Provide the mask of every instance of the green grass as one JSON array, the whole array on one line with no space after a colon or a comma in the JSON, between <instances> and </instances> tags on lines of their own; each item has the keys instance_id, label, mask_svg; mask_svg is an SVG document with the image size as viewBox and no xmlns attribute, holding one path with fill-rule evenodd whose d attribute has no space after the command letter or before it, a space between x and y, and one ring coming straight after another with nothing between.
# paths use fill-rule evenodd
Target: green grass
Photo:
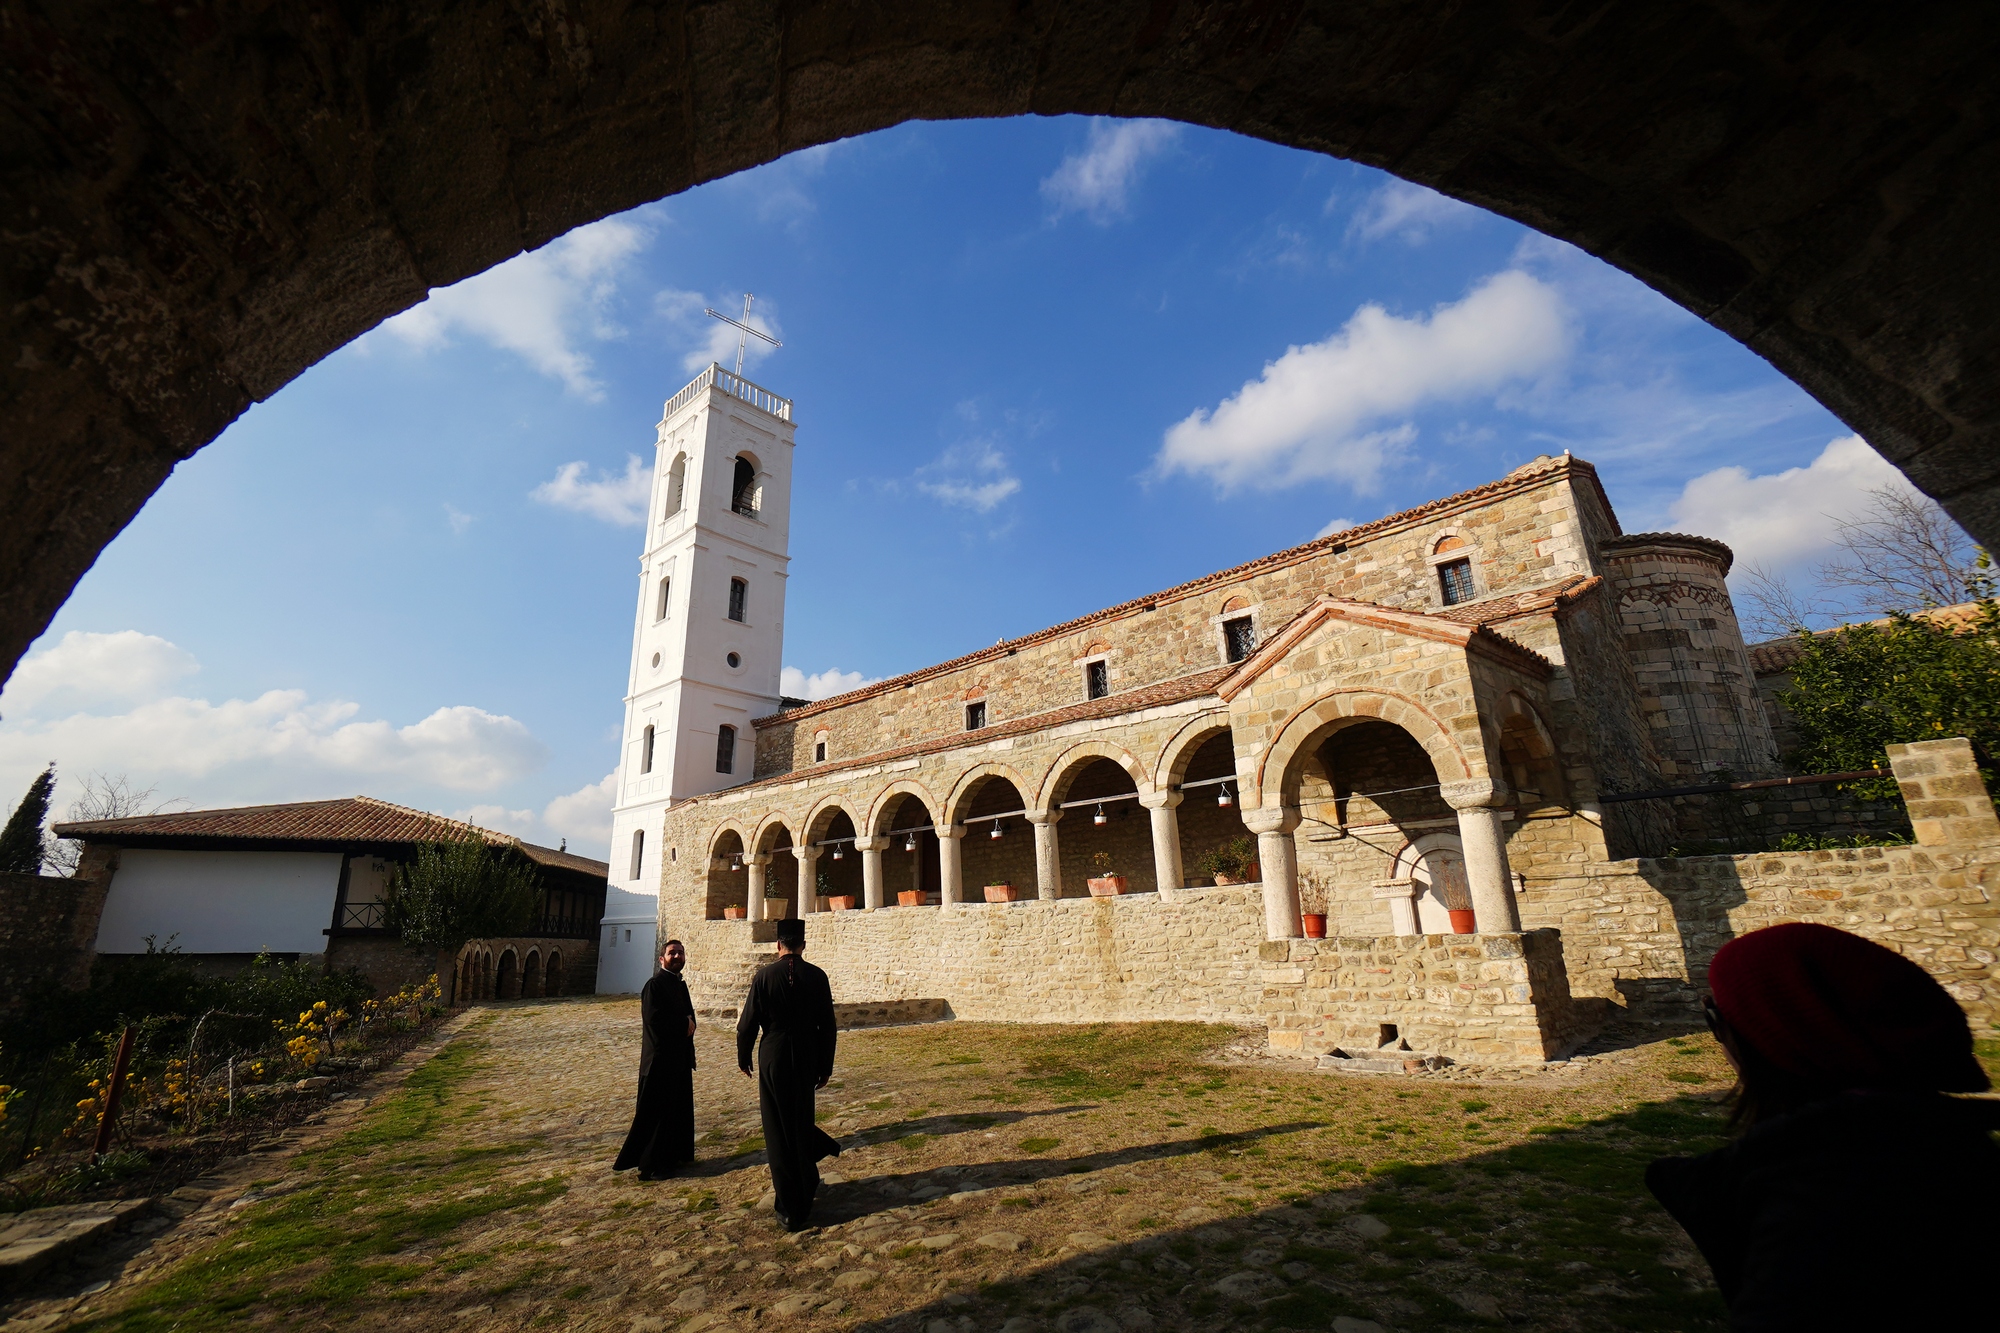
<instances>
[{"instance_id":1,"label":"green grass","mask_svg":"<svg viewBox=\"0 0 2000 1333\"><path fill-rule=\"evenodd\" d=\"M341 1311L368 1300L408 1299L411 1286L458 1257L402 1256L412 1249L444 1243L496 1214L536 1208L562 1195L567 1187L559 1175L493 1185L496 1167L539 1146L539 1135L475 1150L441 1147L465 1109L464 1083L484 1064L486 1046L474 1028L418 1069L358 1126L332 1143L299 1155L293 1170L304 1179L298 1190L243 1210L228 1247L196 1254L138 1290L123 1307L81 1326L139 1330L204 1330L237 1326L258 1306L272 1313Z\"/></svg>"},{"instance_id":2,"label":"green grass","mask_svg":"<svg viewBox=\"0 0 2000 1333\"><path fill-rule=\"evenodd\" d=\"M1032 1154L1039 1154L1047 1152L1059 1146L1061 1142L1059 1138L1045 1137L1031 1137L1021 1141L1020 1147L1022 1151Z\"/></svg>"}]
</instances>

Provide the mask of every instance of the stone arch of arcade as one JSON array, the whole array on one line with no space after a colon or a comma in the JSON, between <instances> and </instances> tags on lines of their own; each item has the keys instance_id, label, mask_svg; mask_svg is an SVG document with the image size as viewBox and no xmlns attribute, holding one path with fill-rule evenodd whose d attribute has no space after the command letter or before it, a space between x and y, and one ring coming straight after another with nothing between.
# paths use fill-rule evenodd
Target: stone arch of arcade
<instances>
[{"instance_id":1,"label":"stone arch of arcade","mask_svg":"<svg viewBox=\"0 0 2000 1333\"><path fill-rule=\"evenodd\" d=\"M801 881L809 886L800 899L800 911L819 910L821 898L852 898L852 906L860 905L864 897L863 871L860 853L856 846L859 828L865 823L865 814L860 817L838 796L823 801L802 820L802 844L807 856L800 864Z\"/></svg>"},{"instance_id":2,"label":"stone arch of arcade","mask_svg":"<svg viewBox=\"0 0 2000 1333\"><path fill-rule=\"evenodd\" d=\"M719 827L710 838L706 859L705 920L722 920L727 908L748 908L749 843L742 829L732 823Z\"/></svg>"},{"instance_id":3,"label":"stone arch of arcade","mask_svg":"<svg viewBox=\"0 0 2000 1333\"><path fill-rule=\"evenodd\" d=\"M799 843L785 817L773 815L764 820L751 840L752 853L747 859L745 895L750 917L757 919L783 919L799 912L800 860L794 853Z\"/></svg>"},{"instance_id":4,"label":"stone arch of arcade","mask_svg":"<svg viewBox=\"0 0 2000 1333\"><path fill-rule=\"evenodd\" d=\"M988 886L1002 886L1018 898L1036 897L1037 879L1033 825L1028 822L1029 794L1037 788L1019 772L1009 765L988 763L975 766L960 777L946 804L948 823L947 842L956 841L959 862L955 869L963 901L984 901ZM944 879L952 879L952 847L941 844Z\"/></svg>"},{"instance_id":5,"label":"stone arch of arcade","mask_svg":"<svg viewBox=\"0 0 2000 1333\"><path fill-rule=\"evenodd\" d=\"M156 8L83 0L24 10L22 40L45 58L9 64L18 148L0 184L0 218L11 241L0 377L0 661L10 670L100 552L177 465L304 369L423 296L591 221L811 146L913 120L1072 112L1184 120L1370 164L1521 221L1617 265L1759 353L1851 425L1992 548L2000 541L2000 378L1962 369L2000 364L1990 223L2000 196L2000 128L1979 114L2000 84L2000 7L1948 0L1907 21L1863 6L1831 19L1816 6L1740 14L1693 0L1599 8L1584 21L1553 2L1356 10L1327 0L1285 5L908 6L849 9L749 0L720 22L644 7L593 10L588 25L552 22L503 0L468 0L444 13L393 5L330 21L319 9L278 5L217 10L196 35Z\"/></svg>"},{"instance_id":6,"label":"stone arch of arcade","mask_svg":"<svg viewBox=\"0 0 2000 1333\"><path fill-rule=\"evenodd\" d=\"M1244 824L1236 774L1234 735L1227 712L1216 712L1188 724L1163 750L1155 775L1155 796L1147 802L1151 809L1156 849L1172 846L1175 858L1171 866L1160 860L1162 883L1172 880L1174 887L1213 884L1217 870L1203 871L1204 858L1212 853L1237 850L1251 835Z\"/></svg>"},{"instance_id":7,"label":"stone arch of arcade","mask_svg":"<svg viewBox=\"0 0 2000 1333\"><path fill-rule=\"evenodd\" d=\"M870 836L862 846L865 905L872 908L889 905L926 905L940 901L943 887L937 831L940 803L930 791L917 782L904 780L892 784L876 798L869 815Z\"/></svg>"},{"instance_id":8,"label":"stone arch of arcade","mask_svg":"<svg viewBox=\"0 0 2000 1333\"><path fill-rule=\"evenodd\" d=\"M1160 887L1151 824L1141 799L1152 795L1151 775L1127 749L1106 742L1092 741L1065 750L1049 768L1031 816L1036 826L1038 875L1043 896L1081 896L1087 892L1086 880L1109 873L1124 876L1129 892L1148 892Z\"/></svg>"}]
</instances>

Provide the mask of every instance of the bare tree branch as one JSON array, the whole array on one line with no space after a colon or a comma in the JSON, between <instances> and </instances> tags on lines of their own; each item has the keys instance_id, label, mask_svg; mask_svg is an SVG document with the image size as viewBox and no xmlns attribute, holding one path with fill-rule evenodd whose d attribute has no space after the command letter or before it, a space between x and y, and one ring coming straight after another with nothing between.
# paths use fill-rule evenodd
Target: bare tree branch
<instances>
[{"instance_id":1,"label":"bare tree branch","mask_svg":"<svg viewBox=\"0 0 2000 1333\"><path fill-rule=\"evenodd\" d=\"M136 788L126 774L108 776L100 772L85 778L83 791L67 806L66 822L84 822L162 813L173 807L189 804L185 797L154 802L157 787ZM81 852L81 843L68 839L50 839L48 861L51 869L64 876L74 876Z\"/></svg>"},{"instance_id":2,"label":"bare tree branch","mask_svg":"<svg viewBox=\"0 0 2000 1333\"><path fill-rule=\"evenodd\" d=\"M1824 587L1852 592L1861 607L1878 615L1951 605L1992 595L1994 582L1986 556L1936 502L1923 495L1888 487L1872 488L1870 507L1852 519L1836 520L1837 543L1844 555L1819 566L1815 574Z\"/></svg>"},{"instance_id":3,"label":"bare tree branch","mask_svg":"<svg viewBox=\"0 0 2000 1333\"><path fill-rule=\"evenodd\" d=\"M1737 601L1739 622L1747 642L1759 642L1788 636L1803 630L1817 629L1839 622L1842 607L1823 598L1810 597L1777 574L1760 565L1752 564L1738 573Z\"/></svg>"}]
</instances>

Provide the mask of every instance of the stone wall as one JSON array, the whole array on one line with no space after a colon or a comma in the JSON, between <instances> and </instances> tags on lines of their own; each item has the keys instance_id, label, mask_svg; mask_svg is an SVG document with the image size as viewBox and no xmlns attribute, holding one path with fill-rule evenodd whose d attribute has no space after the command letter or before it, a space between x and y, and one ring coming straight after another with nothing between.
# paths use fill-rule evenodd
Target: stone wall
<instances>
[{"instance_id":1,"label":"stone wall","mask_svg":"<svg viewBox=\"0 0 2000 1333\"><path fill-rule=\"evenodd\" d=\"M0 1012L11 1011L30 995L47 990L75 990L88 985L94 938L104 899L104 877L69 878L0 873Z\"/></svg>"},{"instance_id":2,"label":"stone wall","mask_svg":"<svg viewBox=\"0 0 2000 1333\"><path fill-rule=\"evenodd\" d=\"M1321 1055L1337 1047L1355 1055L1400 1042L1419 1053L1442 1055L1461 1062L1519 1065L1563 1057L1591 1033L1590 1010L1572 1005L1558 932L1540 930L1521 934L1354 937L1268 942L1262 948L1262 1006L1273 1049Z\"/></svg>"}]
</instances>

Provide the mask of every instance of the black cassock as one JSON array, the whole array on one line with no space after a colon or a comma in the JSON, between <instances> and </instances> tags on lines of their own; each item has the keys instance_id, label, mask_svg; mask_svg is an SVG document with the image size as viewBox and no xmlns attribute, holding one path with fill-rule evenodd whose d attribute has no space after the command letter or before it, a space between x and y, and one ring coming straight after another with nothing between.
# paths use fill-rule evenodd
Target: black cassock
<instances>
[{"instance_id":1,"label":"black cassock","mask_svg":"<svg viewBox=\"0 0 2000 1333\"><path fill-rule=\"evenodd\" d=\"M696 1051L687 1026L694 1013L687 985L677 973L658 969L641 991L643 1033L637 1105L632 1124L612 1170L638 1167L643 1176L669 1175L674 1167L695 1159L695 1134L692 1082Z\"/></svg>"},{"instance_id":2,"label":"black cassock","mask_svg":"<svg viewBox=\"0 0 2000 1333\"><path fill-rule=\"evenodd\" d=\"M739 1068L749 1070L752 1046L762 1031L757 1057L761 1117L779 1217L792 1229L805 1227L820 1180L816 1162L841 1151L838 1144L815 1124L815 1089L832 1073L836 1044L834 1012L826 973L796 956L782 956L756 973L741 1011L737 1032Z\"/></svg>"}]
</instances>

